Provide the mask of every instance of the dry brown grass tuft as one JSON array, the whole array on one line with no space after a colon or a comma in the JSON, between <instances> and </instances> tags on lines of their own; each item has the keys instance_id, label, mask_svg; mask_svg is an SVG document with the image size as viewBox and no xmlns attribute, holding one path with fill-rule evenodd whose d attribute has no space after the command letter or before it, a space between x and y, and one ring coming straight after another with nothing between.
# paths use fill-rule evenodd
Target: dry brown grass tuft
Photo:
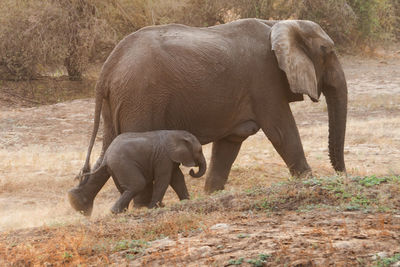
<instances>
[{"instance_id":1,"label":"dry brown grass tuft","mask_svg":"<svg viewBox=\"0 0 400 267\"><path fill-rule=\"evenodd\" d=\"M62 227L45 227L34 230L34 234L39 237L32 240L26 240L26 231L21 231L6 233L0 238L0 258L5 262L12 265L45 265L46 263L69 264L75 265L80 264L103 264L109 262L108 258L111 254L130 249L129 242L144 244L149 241L168 236L175 239L178 235L185 236L210 226L220 215L212 217L205 217L195 213L183 212L176 213L170 212L155 213L147 211L139 215L129 214L118 216L108 216L102 219L91 222L87 221L80 226L73 225Z\"/></svg>"}]
</instances>

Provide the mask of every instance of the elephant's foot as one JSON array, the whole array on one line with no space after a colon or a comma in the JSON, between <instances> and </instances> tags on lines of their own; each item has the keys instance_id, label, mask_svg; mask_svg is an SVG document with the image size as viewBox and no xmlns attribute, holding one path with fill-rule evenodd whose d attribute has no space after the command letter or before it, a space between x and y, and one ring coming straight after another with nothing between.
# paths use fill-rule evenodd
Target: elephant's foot
<instances>
[{"instance_id":1,"label":"elephant's foot","mask_svg":"<svg viewBox=\"0 0 400 267\"><path fill-rule=\"evenodd\" d=\"M166 206L161 202L157 202L155 203L151 202L147 207L150 209L157 208L162 208Z\"/></svg>"},{"instance_id":2,"label":"elephant's foot","mask_svg":"<svg viewBox=\"0 0 400 267\"><path fill-rule=\"evenodd\" d=\"M290 170L292 177L294 177L296 179L304 179L311 178L313 176L312 172L313 171L309 168L306 169L301 171Z\"/></svg>"},{"instance_id":3,"label":"elephant's foot","mask_svg":"<svg viewBox=\"0 0 400 267\"><path fill-rule=\"evenodd\" d=\"M146 207L151 203L153 192L153 183L148 183L144 189L138 194L133 198L134 202L134 206L135 208Z\"/></svg>"},{"instance_id":4,"label":"elephant's foot","mask_svg":"<svg viewBox=\"0 0 400 267\"><path fill-rule=\"evenodd\" d=\"M128 208L123 208L119 205L113 205L113 207L111 209L111 213L116 214L118 214L126 211L127 209Z\"/></svg>"},{"instance_id":5,"label":"elephant's foot","mask_svg":"<svg viewBox=\"0 0 400 267\"><path fill-rule=\"evenodd\" d=\"M227 179L225 178L216 177L212 177L208 176L206 179L205 185L204 189L207 194L210 194L216 191L223 190Z\"/></svg>"},{"instance_id":6,"label":"elephant's foot","mask_svg":"<svg viewBox=\"0 0 400 267\"><path fill-rule=\"evenodd\" d=\"M136 208L148 207L151 201L151 197L150 199L142 199L139 195L139 198L135 197L133 202L134 204L132 205Z\"/></svg>"},{"instance_id":7,"label":"elephant's foot","mask_svg":"<svg viewBox=\"0 0 400 267\"><path fill-rule=\"evenodd\" d=\"M75 187L68 191L68 197L70 204L75 210L80 212L85 216L90 216L92 212L93 206L93 199L91 200L86 196L82 192L79 187Z\"/></svg>"},{"instance_id":8,"label":"elephant's foot","mask_svg":"<svg viewBox=\"0 0 400 267\"><path fill-rule=\"evenodd\" d=\"M114 214L118 214L126 211L127 210L128 210L129 203L130 203L135 194L135 192L131 190L125 190L120 197L111 208L111 212Z\"/></svg>"}]
</instances>

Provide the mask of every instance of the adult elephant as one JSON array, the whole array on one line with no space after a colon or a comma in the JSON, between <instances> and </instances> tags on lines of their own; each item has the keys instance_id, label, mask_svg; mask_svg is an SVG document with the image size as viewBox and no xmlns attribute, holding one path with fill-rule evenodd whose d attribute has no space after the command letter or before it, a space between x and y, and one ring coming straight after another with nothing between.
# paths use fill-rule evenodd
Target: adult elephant
<instances>
[{"instance_id":1,"label":"adult elephant","mask_svg":"<svg viewBox=\"0 0 400 267\"><path fill-rule=\"evenodd\" d=\"M139 132L166 129L186 130L195 135L202 144L213 142L211 161L205 185L206 193L223 189L234 161L244 140L261 128L285 162L293 176L303 176L309 174L311 170L306 160L296 124L288 103L303 100L304 93L317 102L322 92L326 96L329 116L329 156L334 169L339 172L346 172L343 154L347 111L347 87L344 73L334 50L334 43L318 24L310 21L267 21L255 19L243 19L231 23L205 28L195 28L182 25L168 25L147 27L129 35L117 45L103 66L96 88L96 101L94 127L85 163L82 173L88 172L90 155L98 129L101 112L104 122L103 151L96 165L102 161L103 153L118 134L125 132ZM84 177L81 184L86 182Z\"/></svg>"}]
</instances>

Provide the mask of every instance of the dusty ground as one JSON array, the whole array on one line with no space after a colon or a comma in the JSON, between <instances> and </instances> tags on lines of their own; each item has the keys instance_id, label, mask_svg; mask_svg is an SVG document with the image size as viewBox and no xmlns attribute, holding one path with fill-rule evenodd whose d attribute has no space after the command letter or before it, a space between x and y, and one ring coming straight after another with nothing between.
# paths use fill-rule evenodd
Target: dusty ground
<instances>
[{"instance_id":1,"label":"dusty ground","mask_svg":"<svg viewBox=\"0 0 400 267\"><path fill-rule=\"evenodd\" d=\"M80 234L91 238L85 241L93 245L108 240L122 240L134 238L127 232L136 230L125 222L142 228L140 216L151 221L153 213L138 215L133 211L126 217L111 217L108 210L119 195L112 183L108 183L96 200L92 219L88 221L72 211L65 197L66 191L76 183L73 179L82 166L92 126L94 103L92 99L84 99L44 106L26 107L34 103L4 93L0 99L0 266L4 255L5 262L36 263L38 255L47 259L46 253L57 253L48 258L47 262L70 263L105 261L117 265L128 262L138 266L144 263L156 266L160 264L183 266L243 264L263 265L325 266L329 264L344 266L357 263L362 266L371 264L379 259L374 256L377 252L383 258L400 253L399 204L396 209L373 214L360 211L346 212L320 208L300 212L286 209L272 212L217 210L211 213L189 213L188 225L202 230L186 232L171 226L168 231L146 236L146 240L159 239L164 236L170 238L140 246L140 253L133 257L123 249L82 254L76 249L68 255L67 244L53 252L49 250L40 251L58 236L77 244ZM362 59L358 57L347 57L342 59L349 86L349 109L345 156L349 176L399 176L400 169L400 58L395 56L377 59ZM266 138L260 132L245 142L232 170L226 190L230 192L245 192L260 188L266 188L274 183L288 180L289 174L283 162ZM292 105L308 161L317 177L332 176L333 172L327 154L327 137L328 133L326 104L323 100L316 104L306 101ZM188 187L194 199L209 199L202 192L204 180L186 178ZM167 207L178 202L177 198L169 189L164 201ZM94 225L102 225L99 236L89 230ZM94 150L94 155L98 155L101 143L101 133ZM178 212L170 215L179 218L186 216ZM208 157L211 148L208 144L205 148ZM227 224L220 227L211 227L219 223Z\"/></svg>"}]
</instances>

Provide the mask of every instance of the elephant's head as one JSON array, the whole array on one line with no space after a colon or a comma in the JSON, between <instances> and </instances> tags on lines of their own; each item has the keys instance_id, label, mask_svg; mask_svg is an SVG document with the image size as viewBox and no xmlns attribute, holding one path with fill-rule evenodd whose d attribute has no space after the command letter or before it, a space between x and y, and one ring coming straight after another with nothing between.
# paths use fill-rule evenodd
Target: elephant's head
<instances>
[{"instance_id":1,"label":"elephant's head","mask_svg":"<svg viewBox=\"0 0 400 267\"><path fill-rule=\"evenodd\" d=\"M285 72L291 91L296 94L306 94L314 101L318 101L321 93L324 93L328 107L329 121L329 154L332 165L337 172L345 172L344 155L344 144L346 124L347 108L347 85L344 73L336 55L334 48L334 43L318 24L310 21L292 20L275 22L271 29L271 45L278 62L279 68Z\"/></svg>"},{"instance_id":2,"label":"elephant's head","mask_svg":"<svg viewBox=\"0 0 400 267\"><path fill-rule=\"evenodd\" d=\"M173 134L170 138L167 145L167 149L169 156L174 162L181 163L185 166L190 167L198 166L200 168L196 174L192 168L189 173L192 177L198 178L204 175L206 170L206 161L202 151L202 147L197 138L187 132L183 131L177 131L177 133Z\"/></svg>"}]
</instances>

